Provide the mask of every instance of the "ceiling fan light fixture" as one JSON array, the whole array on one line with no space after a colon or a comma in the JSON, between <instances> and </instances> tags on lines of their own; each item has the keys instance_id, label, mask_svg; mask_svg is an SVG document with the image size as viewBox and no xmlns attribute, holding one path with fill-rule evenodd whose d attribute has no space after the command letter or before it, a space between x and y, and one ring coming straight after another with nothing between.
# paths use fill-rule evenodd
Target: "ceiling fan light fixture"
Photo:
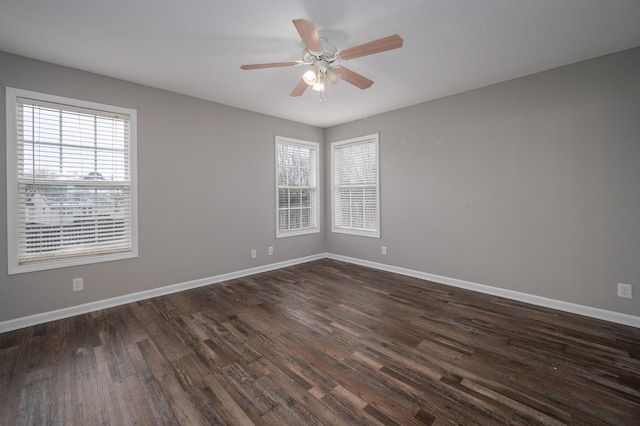
<instances>
[{"instance_id":1,"label":"ceiling fan light fixture","mask_svg":"<svg viewBox=\"0 0 640 426\"><path fill-rule=\"evenodd\" d=\"M318 81L318 73L317 69L313 68L309 68L303 75L303 79L305 83L311 86L312 85L316 84Z\"/></svg>"},{"instance_id":2,"label":"ceiling fan light fixture","mask_svg":"<svg viewBox=\"0 0 640 426\"><path fill-rule=\"evenodd\" d=\"M325 90L326 85L325 84L325 79L323 75L321 74L319 74L316 82L312 85L312 89L315 91L321 91Z\"/></svg>"},{"instance_id":3,"label":"ceiling fan light fixture","mask_svg":"<svg viewBox=\"0 0 640 426\"><path fill-rule=\"evenodd\" d=\"M308 87L320 93L321 102L326 102L327 83L334 84L342 80L362 90L369 88L373 83L373 81L349 69L337 64L339 61L357 58L403 47L403 39L396 34L359 45L338 52L335 46L325 38L319 36L314 22L303 19L293 19L293 23L296 28L305 48L303 53L302 60L281 62L241 65L240 69L247 70L305 65L307 69L289 96L297 97L302 95Z\"/></svg>"},{"instance_id":4,"label":"ceiling fan light fixture","mask_svg":"<svg viewBox=\"0 0 640 426\"><path fill-rule=\"evenodd\" d=\"M325 74L327 79L331 84L335 84L340 78L341 77L339 69L335 68L328 68Z\"/></svg>"}]
</instances>

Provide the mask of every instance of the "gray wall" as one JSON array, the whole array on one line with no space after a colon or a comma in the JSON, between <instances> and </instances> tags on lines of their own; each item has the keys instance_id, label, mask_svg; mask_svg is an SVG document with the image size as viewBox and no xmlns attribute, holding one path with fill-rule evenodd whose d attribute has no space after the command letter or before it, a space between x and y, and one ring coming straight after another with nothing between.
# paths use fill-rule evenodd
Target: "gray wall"
<instances>
[{"instance_id":1,"label":"gray wall","mask_svg":"<svg viewBox=\"0 0 640 426\"><path fill-rule=\"evenodd\" d=\"M640 48L630 50L327 129L325 155L329 154L329 142L380 132L381 196L381 240L328 233L326 243L327 252L363 259L569 302L634 315L640 315ZM617 282L633 284L636 294L633 300L617 298ZM326 229L330 229L330 203L326 203ZM382 244L388 248L388 256L379 254ZM324 177L329 199L329 172Z\"/></svg>"},{"instance_id":2,"label":"gray wall","mask_svg":"<svg viewBox=\"0 0 640 426\"><path fill-rule=\"evenodd\" d=\"M3 101L0 122L0 165L0 321L7 320L113 297L320 253L324 252L324 235L316 234L275 240L274 134L322 143L325 130L167 92L15 56L0 52L0 81ZM5 107L4 96L7 86L138 109L139 258L136 259L7 276ZM84 277L84 291L72 293L73 277ZM250 248L258 249L258 259L250 259ZM274 256L267 257L267 246L274 246Z\"/></svg>"}]
</instances>

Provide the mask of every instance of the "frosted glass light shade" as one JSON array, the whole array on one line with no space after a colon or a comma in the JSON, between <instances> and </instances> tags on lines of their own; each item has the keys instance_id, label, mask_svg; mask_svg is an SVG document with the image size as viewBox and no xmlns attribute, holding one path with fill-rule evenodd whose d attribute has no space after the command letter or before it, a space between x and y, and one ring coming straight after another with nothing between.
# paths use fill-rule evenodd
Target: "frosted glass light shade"
<instances>
[{"instance_id":1,"label":"frosted glass light shade","mask_svg":"<svg viewBox=\"0 0 640 426\"><path fill-rule=\"evenodd\" d=\"M327 79L331 84L335 84L340 78L341 77L340 72L338 69L334 68L328 68L325 74Z\"/></svg>"},{"instance_id":2,"label":"frosted glass light shade","mask_svg":"<svg viewBox=\"0 0 640 426\"><path fill-rule=\"evenodd\" d=\"M313 85L317 83L318 77L318 73L316 69L315 68L311 68L305 72L302 77L305 83L309 85Z\"/></svg>"}]
</instances>

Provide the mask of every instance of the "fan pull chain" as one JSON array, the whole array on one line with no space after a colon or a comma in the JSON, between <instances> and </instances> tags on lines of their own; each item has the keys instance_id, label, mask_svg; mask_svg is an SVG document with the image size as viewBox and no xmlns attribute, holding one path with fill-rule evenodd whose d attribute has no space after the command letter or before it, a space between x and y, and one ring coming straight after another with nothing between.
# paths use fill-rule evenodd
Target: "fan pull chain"
<instances>
[{"instance_id":1,"label":"fan pull chain","mask_svg":"<svg viewBox=\"0 0 640 426\"><path fill-rule=\"evenodd\" d=\"M323 73L323 78L324 84L323 89L319 92L320 98L320 103L326 102L328 101L327 96L328 82L324 74Z\"/></svg>"}]
</instances>

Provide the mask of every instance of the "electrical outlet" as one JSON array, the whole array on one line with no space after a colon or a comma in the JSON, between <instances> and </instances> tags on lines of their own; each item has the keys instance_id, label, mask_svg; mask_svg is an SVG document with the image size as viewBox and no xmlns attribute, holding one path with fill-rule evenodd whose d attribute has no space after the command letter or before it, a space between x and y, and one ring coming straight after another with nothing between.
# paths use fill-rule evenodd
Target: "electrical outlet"
<instances>
[{"instance_id":1,"label":"electrical outlet","mask_svg":"<svg viewBox=\"0 0 640 426\"><path fill-rule=\"evenodd\" d=\"M73 290L74 292L83 290L83 278L77 278L73 279Z\"/></svg>"},{"instance_id":2,"label":"electrical outlet","mask_svg":"<svg viewBox=\"0 0 640 426\"><path fill-rule=\"evenodd\" d=\"M268 255L271 256L273 255L273 247L271 246L269 247L268 248Z\"/></svg>"},{"instance_id":3,"label":"electrical outlet","mask_svg":"<svg viewBox=\"0 0 640 426\"><path fill-rule=\"evenodd\" d=\"M256 249L251 249L251 258L254 259L257 257L257 253Z\"/></svg>"},{"instance_id":4,"label":"electrical outlet","mask_svg":"<svg viewBox=\"0 0 640 426\"><path fill-rule=\"evenodd\" d=\"M618 297L627 298L631 299L632 297L632 285L628 284L620 283L618 283Z\"/></svg>"},{"instance_id":5,"label":"electrical outlet","mask_svg":"<svg viewBox=\"0 0 640 426\"><path fill-rule=\"evenodd\" d=\"M381 254L386 256L387 254L387 248L386 246L382 246L381 249Z\"/></svg>"}]
</instances>

